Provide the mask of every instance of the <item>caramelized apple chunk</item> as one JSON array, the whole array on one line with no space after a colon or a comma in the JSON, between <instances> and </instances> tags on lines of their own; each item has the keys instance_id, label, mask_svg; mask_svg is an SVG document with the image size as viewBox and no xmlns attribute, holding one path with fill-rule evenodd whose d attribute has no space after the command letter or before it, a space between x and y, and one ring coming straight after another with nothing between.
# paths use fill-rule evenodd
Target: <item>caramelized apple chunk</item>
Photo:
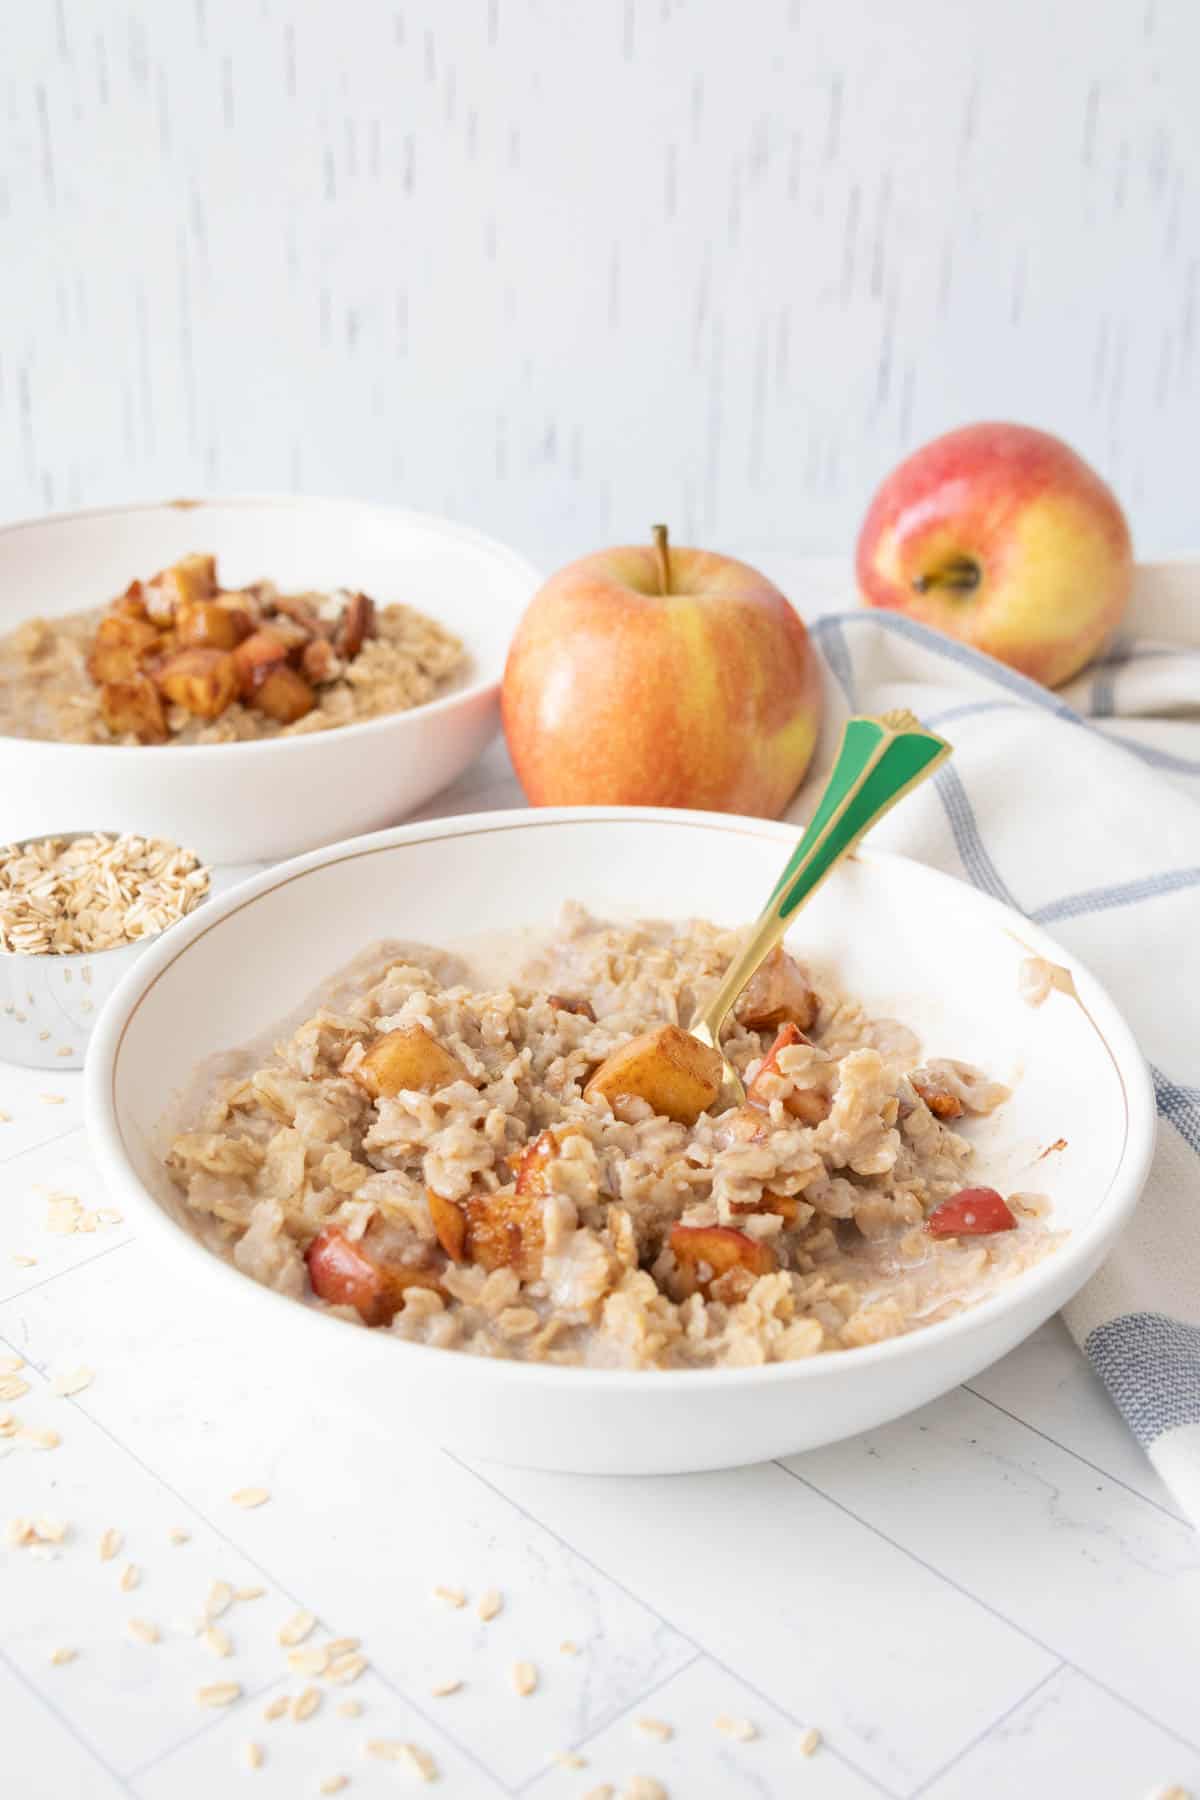
<instances>
[{"instance_id":1,"label":"caramelized apple chunk","mask_svg":"<svg viewBox=\"0 0 1200 1800\"><path fill-rule=\"evenodd\" d=\"M729 1226L691 1226L676 1224L671 1229L668 1241L679 1268L678 1285L685 1296L698 1291L708 1298L712 1283L736 1268L754 1277L771 1273L778 1268L777 1258L768 1244Z\"/></svg>"},{"instance_id":2,"label":"caramelized apple chunk","mask_svg":"<svg viewBox=\"0 0 1200 1800\"><path fill-rule=\"evenodd\" d=\"M819 1008L818 998L799 964L780 946L776 946L744 988L734 1010L741 1024L751 1030L777 1030L787 1022L805 1033L815 1024Z\"/></svg>"},{"instance_id":3,"label":"caramelized apple chunk","mask_svg":"<svg viewBox=\"0 0 1200 1800\"><path fill-rule=\"evenodd\" d=\"M363 593L354 593L348 599L334 632L333 641L334 648L339 656L348 662L357 656L365 640L377 636L377 628L374 602Z\"/></svg>"},{"instance_id":4,"label":"caramelized apple chunk","mask_svg":"<svg viewBox=\"0 0 1200 1800\"><path fill-rule=\"evenodd\" d=\"M798 1027L789 1023L779 1029L777 1036L753 1081L747 1089L747 1102L753 1106L768 1107L770 1103L770 1078L780 1076L779 1057L781 1051L795 1045L811 1042ZM815 1126L828 1117L832 1104L829 1096L820 1090L800 1089L787 1094L783 1101L786 1110L804 1125Z\"/></svg>"},{"instance_id":5,"label":"caramelized apple chunk","mask_svg":"<svg viewBox=\"0 0 1200 1800\"><path fill-rule=\"evenodd\" d=\"M606 1098L612 1104L623 1095L645 1099L654 1112L690 1126L717 1099L722 1085L722 1059L717 1052L677 1026L668 1024L641 1034L610 1054L596 1069L584 1089L584 1099Z\"/></svg>"},{"instance_id":6,"label":"caramelized apple chunk","mask_svg":"<svg viewBox=\"0 0 1200 1800\"><path fill-rule=\"evenodd\" d=\"M733 1203L732 1211L739 1214L770 1213L780 1217L788 1224L794 1223L798 1215L800 1201L798 1197L781 1195L769 1190L764 1190L760 1201L756 1203Z\"/></svg>"},{"instance_id":7,"label":"caramelized apple chunk","mask_svg":"<svg viewBox=\"0 0 1200 1800\"><path fill-rule=\"evenodd\" d=\"M426 1194L432 1223L440 1245L453 1262L460 1263L466 1261L467 1218L463 1208L454 1201L427 1187Z\"/></svg>"},{"instance_id":8,"label":"caramelized apple chunk","mask_svg":"<svg viewBox=\"0 0 1200 1800\"><path fill-rule=\"evenodd\" d=\"M465 1259L490 1271L503 1267L511 1268L523 1282L535 1280L540 1276L545 1252L545 1235L542 1214L542 1197L536 1193L521 1192L514 1188L504 1188L496 1192L473 1195L462 1205L465 1218Z\"/></svg>"},{"instance_id":9,"label":"caramelized apple chunk","mask_svg":"<svg viewBox=\"0 0 1200 1800\"><path fill-rule=\"evenodd\" d=\"M184 557L158 574L153 583L164 597L174 606L210 598L217 590L215 557L211 554L195 553Z\"/></svg>"},{"instance_id":10,"label":"caramelized apple chunk","mask_svg":"<svg viewBox=\"0 0 1200 1800\"><path fill-rule=\"evenodd\" d=\"M285 665L271 668L258 688L253 704L266 715L281 724L291 724L308 714L317 702L312 686L300 673Z\"/></svg>"},{"instance_id":11,"label":"caramelized apple chunk","mask_svg":"<svg viewBox=\"0 0 1200 1800\"><path fill-rule=\"evenodd\" d=\"M267 628L253 632L235 648L234 657L239 677L240 698L247 703L252 703L263 683L272 672L288 664L289 646L279 634Z\"/></svg>"},{"instance_id":12,"label":"caramelized apple chunk","mask_svg":"<svg viewBox=\"0 0 1200 1800\"><path fill-rule=\"evenodd\" d=\"M174 623L180 646L228 651L234 649L250 632L250 622L247 614L214 600L182 601L176 609Z\"/></svg>"},{"instance_id":13,"label":"caramelized apple chunk","mask_svg":"<svg viewBox=\"0 0 1200 1800\"><path fill-rule=\"evenodd\" d=\"M406 1259L401 1251L388 1246L388 1228L373 1220L360 1240L353 1242L335 1226L327 1226L311 1241L305 1257L314 1294L330 1303L353 1306L367 1326L388 1325L403 1303L406 1290L415 1285L441 1292L438 1268L432 1263Z\"/></svg>"},{"instance_id":14,"label":"caramelized apple chunk","mask_svg":"<svg viewBox=\"0 0 1200 1800\"><path fill-rule=\"evenodd\" d=\"M353 1077L373 1099L389 1098L403 1090L434 1092L457 1080L470 1080L468 1072L459 1060L447 1050L420 1024L395 1029L378 1038L352 1072Z\"/></svg>"},{"instance_id":15,"label":"caramelized apple chunk","mask_svg":"<svg viewBox=\"0 0 1200 1800\"><path fill-rule=\"evenodd\" d=\"M100 689L100 709L105 724L114 735L135 735L142 744L165 743L168 734L161 699L152 681L146 675L136 675L130 680L103 683Z\"/></svg>"},{"instance_id":16,"label":"caramelized apple chunk","mask_svg":"<svg viewBox=\"0 0 1200 1800\"><path fill-rule=\"evenodd\" d=\"M179 651L165 659L157 673L157 683L166 698L198 718L212 720L219 716L238 695L238 671L232 655L223 650L191 648Z\"/></svg>"},{"instance_id":17,"label":"caramelized apple chunk","mask_svg":"<svg viewBox=\"0 0 1200 1800\"><path fill-rule=\"evenodd\" d=\"M924 1080L915 1072L910 1078L911 1085L918 1096L938 1119L946 1121L962 1117L965 1109L961 1098L947 1087L931 1079Z\"/></svg>"},{"instance_id":18,"label":"caramelized apple chunk","mask_svg":"<svg viewBox=\"0 0 1200 1800\"><path fill-rule=\"evenodd\" d=\"M98 624L86 663L87 672L98 685L109 682L130 682L143 670L146 661L160 647L161 637L156 625L132 611L121 611L108 613Z\"/></svg>"}]
</instances>

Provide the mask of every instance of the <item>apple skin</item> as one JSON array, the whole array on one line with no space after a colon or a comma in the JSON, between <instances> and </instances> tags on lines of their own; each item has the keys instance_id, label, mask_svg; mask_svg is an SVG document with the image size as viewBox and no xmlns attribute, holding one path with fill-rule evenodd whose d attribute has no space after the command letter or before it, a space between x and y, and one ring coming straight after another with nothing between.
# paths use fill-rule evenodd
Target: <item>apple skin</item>
<instances>
[{"instance_id":1,"label":"apple skin","mask_svg":"<svg viewBox=\"0 0 1200 1800\"><path fill-rule=\"evenodd\" d=\"M777 817L792 798L815 749L822 703L821 674L805 626L781 592L758 571L727 556L671 546L671 593L661 594L655 549L633 545L593 553L561 569L534 595L510 647L502 691L502 716L512 760L532 805L621 804L707 809Z\"/></svg>"},{"instance_id":2,"label":"apple skin","mask_svg":"<svg viewBox=\"0 0 1200 1800\"><path fill-rule=\"evenodd\" d=\"M858 539L856 576L866 604L898 611L957 638L1051 688L1066 682L1092 658L1119 622L1132 589L1132 549L1127 521L1112 491L1068 445L1049 434L1017 424L980 423L948 433L919 449L891 474L873 498ZM966 593L940 583L937 574L958 558L968 559L978 569L978 585Z\"/></svg>"}]
</instances>

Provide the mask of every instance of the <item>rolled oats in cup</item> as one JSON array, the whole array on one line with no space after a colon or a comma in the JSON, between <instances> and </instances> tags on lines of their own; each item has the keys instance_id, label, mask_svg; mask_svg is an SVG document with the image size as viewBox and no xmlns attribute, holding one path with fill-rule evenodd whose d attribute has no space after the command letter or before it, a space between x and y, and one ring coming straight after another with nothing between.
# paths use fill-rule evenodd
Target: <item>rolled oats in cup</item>
<instances>
[{"instance_id":1,"label":"rolled oats in cup","mask_svg":"<svg viewBox=\"0 0 1200 1800\"><path fill-rule=\"evenodd\" d=\"M50 837L0 846L0 1058L38 1068L74 1069L82 1066L86 1045L101 1005L148 941L191 912L208 895L210 875L194 853L162 839L91 832Z\"/></svg>"}]
</instances>

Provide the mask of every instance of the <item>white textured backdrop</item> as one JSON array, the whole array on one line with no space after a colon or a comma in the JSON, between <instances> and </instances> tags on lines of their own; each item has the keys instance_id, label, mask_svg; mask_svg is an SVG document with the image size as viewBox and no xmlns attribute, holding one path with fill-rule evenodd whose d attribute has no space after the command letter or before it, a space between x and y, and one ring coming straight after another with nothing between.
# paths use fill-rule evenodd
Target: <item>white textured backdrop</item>
<instances>
[{"instance_id":1,"label":"white textured backdrop","mask_svg":"<svg viewBox=\"0 0 1200 1800\"><path fill-rule=\"evenodd\" d=\"M1013 415L1065 433L1117 484L1144 553L1197 543L1200 5L1178 0L405 0L0 0L0 510L7 515L136 495L252 487L364 493L457 514L551 559L671 518L680 537L839 549L850 540L872 485L909 445L972 416Z\"/></svg>"}]
</instances>

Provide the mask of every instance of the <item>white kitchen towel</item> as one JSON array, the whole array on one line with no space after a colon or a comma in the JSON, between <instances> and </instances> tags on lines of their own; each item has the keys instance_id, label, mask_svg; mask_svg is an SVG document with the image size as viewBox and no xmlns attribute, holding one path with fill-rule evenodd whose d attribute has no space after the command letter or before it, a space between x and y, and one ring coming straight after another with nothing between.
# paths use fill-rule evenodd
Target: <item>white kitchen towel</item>
<instances>
[{"instance_id":1,"label":"white kitchen towel","mask_svg":"<svg viewBox=\"0 0 1200 1800\"><path fill-rule=\"evenodd\" d=\"M1148 1186L1135 1218L1106 1265L1065 1312L1069 1328L1181 1505L1200 1520L1200 566L1166 565L1141 569L1127 627L1101 661L1057 695L949 640L893 615L858 610L818 618L811 629L834 675L821 760L831 755L844 714L906 706L954 744L954 756L934 780L883 820L872 841L956 873L1047 927L1091 968L1122 1008L1152 1069L1159 1114L1158 1142ZM785 589L805 608L800 568ZM802 819L811 806L811 782L791 810Z\"/></svg>"}]
</instances>

